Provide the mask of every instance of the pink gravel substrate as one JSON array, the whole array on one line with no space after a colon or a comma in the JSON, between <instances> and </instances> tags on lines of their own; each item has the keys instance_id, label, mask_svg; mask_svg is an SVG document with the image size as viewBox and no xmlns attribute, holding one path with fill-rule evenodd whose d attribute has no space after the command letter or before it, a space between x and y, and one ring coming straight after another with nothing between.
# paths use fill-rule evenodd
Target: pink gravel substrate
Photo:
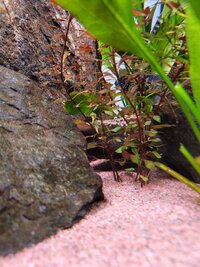
<instances>
[{"instance_id":1,"label":"pink gravel substrate","mask_svg":"<svg viewBox=\"0 0 200 267\"><path fill-rule=\"evenodd\" d=\"M70 229L60 231L55 235L34 246L31 248L27 248L15 255L4 258L0 258L0 267L135 267L200 267L200 205L197 199L199 195L179 182L175 180L160 178L165 175L160 173L156 173L157 178L153 178L151 182L148 186L141 188L140 185L133 181L133 177L121 173L123 183L117 183L113 181L113 177L111 172L102 172L100 174L103 180L106 200L98 204L93 205L93 207L86 217Z\"/></svg>"}]
</instances>

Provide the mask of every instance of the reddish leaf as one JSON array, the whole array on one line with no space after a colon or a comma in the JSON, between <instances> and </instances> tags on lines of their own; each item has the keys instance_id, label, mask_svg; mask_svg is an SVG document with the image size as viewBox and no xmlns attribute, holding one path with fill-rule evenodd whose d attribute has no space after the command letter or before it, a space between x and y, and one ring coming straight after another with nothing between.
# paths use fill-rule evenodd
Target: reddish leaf
<instances>
[{"instance_id":1,"label":"reddish leaf","mask_svg":"<svg viewBox=\"0 0 200 267\"><path fill-rule=\"evenodd\" d=\"M83 54L90 53L88 52L92 51L92 47L89 45L83 45L81 47L80 45L80 50Z\"/></svg>"}]
</instances>

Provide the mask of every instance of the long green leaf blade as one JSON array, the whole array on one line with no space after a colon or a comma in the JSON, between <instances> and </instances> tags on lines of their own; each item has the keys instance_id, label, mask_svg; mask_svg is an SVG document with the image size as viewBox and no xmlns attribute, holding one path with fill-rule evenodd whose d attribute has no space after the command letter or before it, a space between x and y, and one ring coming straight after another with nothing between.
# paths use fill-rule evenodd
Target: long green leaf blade
<instances>
[{"instance_id":1,"label":"long green leaf blade","mask_svg":"<svg viewBox=\"0 0 200 267\"><path fill-rule=\"evenodd\" d=\"M183 144L181 144L180 149L180 151L185 157L188 161L198 173L199 175L200 173L200 166L195 159L186 148Z\"/></svg>"},{"instance_id":2,"label":"long green leaf blade","mask_svg":"<svg viewBox=\"0 0 200 267\"><path fill-rule=\"evenodd\" d=\"M136 55L141 56L148 61L151 65L161 76L171 90L179 103L179 105L182 100L177 93L172 83L167 75L163 71L161 66L143 40L136 28L132 14L132 0L87 0L75 0L71 1L67 0L57 0L57 3L74 14L94 36L105 43L109 43L115 47L119 48L125 51L129 51ZM198 135L197 130L196 128L196 135Z\"/></svg>"},{"instance_id":3,"label":"long green leaf blade","mask_svg":"<svg viewBox=\"0 0 200 267\"><path fill-rule=\"evenodd\" d=\"M173 170L167 166L159 162L155 162L154 164L159 168L163 170L167 173L171 175L172 176L185 184L193 189L198 193L200 194L200 187L196 185L196 184L180 174Z\"/></svg>"},{"instance_id":4,"label":"long green leaf blade","mask_svg":"<svg viewBox=\"0 0 200 267\"><path fill-rule=\"evenodd\" d=\"M200 77L199 73L200 67L200 44L199 40L200 24L200 17L199 0L198 1L194 0L192 0L193 4L189 5L187 9L187 39L190 57L190 73L192 88L194 98L197 105L200 109ZM197 12L193 7L197 6L198 6Z\"/></svg>"},{"instance_id":5,"label":"long green leaf blade","mask_svg":"<svg viewBox=\"0 0 200 267\"><path fill-rule=\"evenodd\" d=\"M200 20L200 10L199 6L200 8L199 4L199 0L191 0L190 3L191 7L195 13L198 19Z\"/></svg>"},{"instance_id":6,"label":"long green leaf blade","mask_svg":"<svg viewBox=\"0 0 200 267\"><path fill-rule=\"evenodd\" d=\"M174 94L174 87L169 78L163 71L161 66L143 40L135 25L134 20L132 14L132 0L75 0L71 1L67 0L57 0L55 1L78 18L83 25L97 38L105 43L109 44L116 48L120 49L123 51L131 52L136 55L141 57L148 61L151 65L162 77L168 86Z\"/></svg>"},{"instance_id":7,"label":"long green leaf blade","mask_svg":"<svg viewBox=\"0 0 200 267\"><path fill-rule=\"evenodd\" d=\"M177 83L177 85L175 87L176 92L182 100L183 102L184 100L185 104L192 114L193 116L193 120L194 118L196 122L200 127L200 110L195 104L192 99L187 92L182 86L180 83Z\"/></svg>"},{"instance_id":8,"label":"long green leaf blade","mask_svg":"<svg viewBox=\"0 0 200 267\"><path fill-rule=\"evenodd\" d=\"M200 113L198 113L198 110L194 103L193 103L191 99L189 99L190 101L188 102L187 94L184 90L180 84L177 84L175 88L175 94L176 98L180 105L184 113L186 118L190 125L198 141L200 142L200 136L199 121L199 117Z\"/></svg>"},{"instance_id":9,"label":"long green leaf blade","mask_svg":"<svg viewBox=\"0 0 200 267\"><path fill-rule=\"evenodd\" d=\"M133 17L131 12L132 8L132 0L95 0L71 0L73 1L65 0L57 0L56 2L69 11L80 20L80 21L87 29L92 34L97 38L105 43L111 44L117 48L126 51L130 51L134 50L137 55L142 56L137 46L137 38L141 39L139 34L134 23ZM136 42L133 44L130 40L129 36L127 36L127 28L129 28L131 32L134 32Z\"/></svg>"}]
</instances>

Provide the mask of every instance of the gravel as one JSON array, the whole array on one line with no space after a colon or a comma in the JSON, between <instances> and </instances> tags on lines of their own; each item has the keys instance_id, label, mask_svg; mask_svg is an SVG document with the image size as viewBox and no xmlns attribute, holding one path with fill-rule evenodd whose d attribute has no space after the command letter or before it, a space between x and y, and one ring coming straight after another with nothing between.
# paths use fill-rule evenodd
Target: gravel
<instances>
[{"instance_id":1,"label":"gravel","mask_svg":"<svg viewBox=\"0 0 200 267\"><path fill-rule=\"evenodd\" d=\"M161 172L155 172L151 180L150 184L142 188L134 180L133 176L121 172L122 183L115 182L111 172L101 172L100 174L103 180L104 187L105 201L100 203L94 204L87 216L70 229L62 230L55 235L30 248L27 248L16 254L4 258L0 258L0 267L7 267L106 267L200 267L200 203L198 200L199 195L195 192L178 181L171 179Z\"/></svg>"}]
</instances>

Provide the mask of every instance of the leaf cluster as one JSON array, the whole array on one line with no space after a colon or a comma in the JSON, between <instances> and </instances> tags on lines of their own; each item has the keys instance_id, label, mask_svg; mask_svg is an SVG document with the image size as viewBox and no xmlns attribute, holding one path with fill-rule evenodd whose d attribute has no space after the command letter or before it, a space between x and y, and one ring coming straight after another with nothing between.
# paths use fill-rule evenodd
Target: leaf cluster
<instances>
[{"instance_id":1,"label":"leaf cluster","mask_svg":"<svg viewBox=\"0 0 200 267\"><path fill-rule=\"evenodd\" d=\"M118 88L114 93L109 83L105 81L106 74L102 73L101 89L104 93L87 94L80 98L74 95L70 96L73 101L67 101L66 106L67 111L71 110L77 114L77 106L80 113L86 117L92 117L92 123L96 123L96 118L100 121L97 133L101 132L104 148L113 129L104 125L104 120L122 118L125 126L113 130L118 132L120 136L114 137L120 139L120 146L116 150L137 165L137 175L146 183L150 171L155 165L148 158L148 154L152 153L155 157L160 157L157 151L159 143L156 133L155 120L159 123L160 119L154 111L154 104L159 108L165 98L169 89L182 109L196 137L200 142L200 110L199 77L198 73L199 65L200 47L197 38L200 25L200 16L197 8L198 0L190 1L163 1L164 7L161 19L161 25L156 34L152 35L147 26L148 19L152 22L154 10L144 9L143 1L137 0L105 0L101 1L85 0L76 0L72 1L59 0L55 1L77 16L91 34L95 36L104 45L100 52L103 59L101 63L109 69L109 75L115 75ZM190 72L193 100L180 84L188 75L188 68ZM157 74L161 79L161 86L146 85L148 76ZM190 162L195 161L184 147L182 152ZM151 98L157 95L161 96L157 104ZM117 105L119 98L123 103L123 108ZM188 55L186 37L188 43L190 64L188 64ZM197 161L192 164L198 172L197 165ZM120 57L120 63L116 62L116 57ZM185 32L185 18L187 22L187 27ZM124 68L119 69L119 65L125 65Z\"/></svg>"}]
</instances>

